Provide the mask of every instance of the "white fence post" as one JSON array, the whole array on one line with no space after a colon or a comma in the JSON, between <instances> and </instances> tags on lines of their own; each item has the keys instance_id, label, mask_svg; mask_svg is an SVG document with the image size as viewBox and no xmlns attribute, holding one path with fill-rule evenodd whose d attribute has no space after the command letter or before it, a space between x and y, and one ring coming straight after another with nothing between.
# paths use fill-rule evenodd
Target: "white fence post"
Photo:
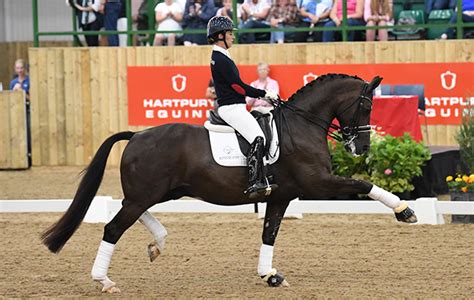
<instances>
[{"instance_id":1,"label":"white fence post","mask_svg":"<svg viewBox=\"0 0 474 300\"><path fill-rule=\"evenodd\" d=\"M438 214L437 207L437 202L438 202L437 198L419 198L415 201L415 205L414 209L418 220L417 224L432 224L430 225L444 224L444 219L442 214Z\"/></svg>"},{"instance_id":2,"label":"white fence post","mask_svg":"<svg viewBox=\"0 0 474 300\"><path fill-rule=\"evenodd\" d=\"M112 201L112 197L108 196L96 196L93 200L90 206L84 219L84 222L89 223L107 223L109 220L109 210L108 205L109 205L108 201Z\"/></svg>"}]
</instances>

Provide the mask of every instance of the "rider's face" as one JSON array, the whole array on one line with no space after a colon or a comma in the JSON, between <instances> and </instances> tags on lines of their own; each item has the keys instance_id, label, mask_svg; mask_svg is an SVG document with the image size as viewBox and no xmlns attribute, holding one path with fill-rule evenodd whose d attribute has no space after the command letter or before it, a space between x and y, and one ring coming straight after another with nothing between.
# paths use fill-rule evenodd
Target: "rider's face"
<instances>
[{"instance_id":1,"label":"rider's face","mask_svg":"<svg viewBox=\"0 0 474 300\"><path fill-rule=\"evenodd\" d=\"M229 48L233 45L234 39L234 35L232 31L227 31L225 34L225 38L228 48Z\"/></svg>"}]
</instances>

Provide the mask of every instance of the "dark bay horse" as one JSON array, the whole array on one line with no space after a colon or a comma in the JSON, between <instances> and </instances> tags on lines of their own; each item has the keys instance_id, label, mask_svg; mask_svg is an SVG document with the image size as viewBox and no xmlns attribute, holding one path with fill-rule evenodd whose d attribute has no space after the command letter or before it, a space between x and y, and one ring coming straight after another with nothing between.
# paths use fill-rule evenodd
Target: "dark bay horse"
<instances>
[{"instance_id":1,"label":"dark bay horse","mask_svg":"<svg viewBox=\"0 0 474 300\"><path fill-rule=\"evenodd\" d=\"M93 279L102 283L104 292L119 292L115 284L106 276L115 245L126 230L138 220L151 232L155 240L149 247L149 255L152 260L162 251L167 233L163 225L147 211L153 205L185 196L195 197L211 203L222 205L235 205L251 203L243 194L247 183L247 171L245 167L222 167L215 163L210 151L208 132L203 127L184 124L169 124L137 132L121 132L111 136L101 145L84 174L72 203L62 218L43 234L43 243L53 252L59 252L81 223L100 185L109 153L115 142L122 140L130 140L121 159L121 180L124 196L122 207L115 217L105 227L103 236L92 271ZM357 77L338 74L329 74L320 77L299 90L286 103L278 102L274 112L279 131L281 151L280 159L272 166L272 172L280 188L260 202L267 202L258 269L259 275L271 286L288 285L282 274L272 268L273 246L284 214L291 200L300 197L326 197L347 194L366 194L392 208L398 220L405 222L417 222L414 212L396 196L368 182L331 175L331 160L327 145L327 135L334 117L338 120L347 149L354 154L361 154L370 148L370 134L368 128L372 106L372 92L381 83L381 78L376 77L369 83Z\"/></svg>"}]
</instances>

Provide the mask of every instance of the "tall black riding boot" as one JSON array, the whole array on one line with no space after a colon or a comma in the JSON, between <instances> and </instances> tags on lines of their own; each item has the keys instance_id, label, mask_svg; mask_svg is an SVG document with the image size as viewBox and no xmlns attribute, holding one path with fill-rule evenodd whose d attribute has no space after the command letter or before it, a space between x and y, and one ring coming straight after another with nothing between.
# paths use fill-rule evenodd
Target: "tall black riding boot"
<instances>
[{"instance_id":1,"label":"tall black riding boot","mask_svg":"<svg viewBox=\"0 0 474 300\"><path fill-rule=\"evenodd\" d=\"M253 200L261 197L268 196L278 187L276 184L270 184L267 179L266 176L265 168L263 164L264 146L264 141L262 137L257 137L252 144L247 158L249 177L249 186L244 192L244 194L248 195L249 199Z\"/></svg>"}]
</instances>

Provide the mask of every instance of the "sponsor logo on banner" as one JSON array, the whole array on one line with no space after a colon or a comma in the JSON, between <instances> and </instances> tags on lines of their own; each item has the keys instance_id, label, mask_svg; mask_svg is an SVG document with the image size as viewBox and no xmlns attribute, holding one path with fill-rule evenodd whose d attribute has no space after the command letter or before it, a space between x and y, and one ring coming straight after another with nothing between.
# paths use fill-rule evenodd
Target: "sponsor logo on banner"
<instances>
[{"instance_id":1,"label":"sponsor logo on banner","mask_svg":"<svg viewBox=\"0 0 474 300\"><path fill-rule=\"evenodd\" d=\"M209 67L128 67L128 89L129 125L145 125L149 126L166 124L167 123L186 123L202 125L207 118L209 110L214 108L214 101L210 99L205 99L205 92L210 80L210 72Z\"/></svg>"},{"instance_id":2,"label":"sponsor logo on banner","mask_svg":"<svg viewBox=\"0 0 474 300\"><path fill-rule=\"evenodd\" d=\"M446 90L451 90L455 87L456 83L456 74L453 73L449 71L445 72L440 75L442 88L443 87Z\"/></svg>"},{"instance_id":3,"label":"sponsor logo on banner","mask_svg":"<svg viewBox=\"0 0 474 300\"><path fill-rule=\"evenodd\" d=\"M288 98L300 88L318 77L328 73L341 73L351 75L356 75L368 81L377 76L383 77L382 85L424 85L424 93L426 106L425 115L427 124L460 124L463 115L474 115L474 63L416 63L414 64L376 64L312 65L272 65L270 77L278 81L282 98ZM180 122L195 124L203 124L207 117L207 111L214 107L213 101L205 98L205 92L211 77L209 66L168 66L164 67L128 67L128 89L129 125L159 125L167 123ZM240 74L244 82L249 83L257 79L256 66L251 65L239 66Z\"/></svg>"},{"instance_id":4,"label":"sponsor logo on banner","mask_svg":"<svg viewBox=\"0 0 474 300\"><path fill-rule=\"evenodd\" d=\"M318 75L316 75L311 72L303 76L303 81L304 85L305 85L314 80L318 78Z\"/></svg>"},{"instance_id":5,"label":"sponsor logo on banner","mask_svg":"<svg viewBox=\"0 0 474 300\"><path fill-rule=\"evenodd\" d=\"M182 92L185 90L186 86L186 77L180 74L178 74L172 77L172 85L173 89L177 92Z\"/></svg>"}]
</instances>

